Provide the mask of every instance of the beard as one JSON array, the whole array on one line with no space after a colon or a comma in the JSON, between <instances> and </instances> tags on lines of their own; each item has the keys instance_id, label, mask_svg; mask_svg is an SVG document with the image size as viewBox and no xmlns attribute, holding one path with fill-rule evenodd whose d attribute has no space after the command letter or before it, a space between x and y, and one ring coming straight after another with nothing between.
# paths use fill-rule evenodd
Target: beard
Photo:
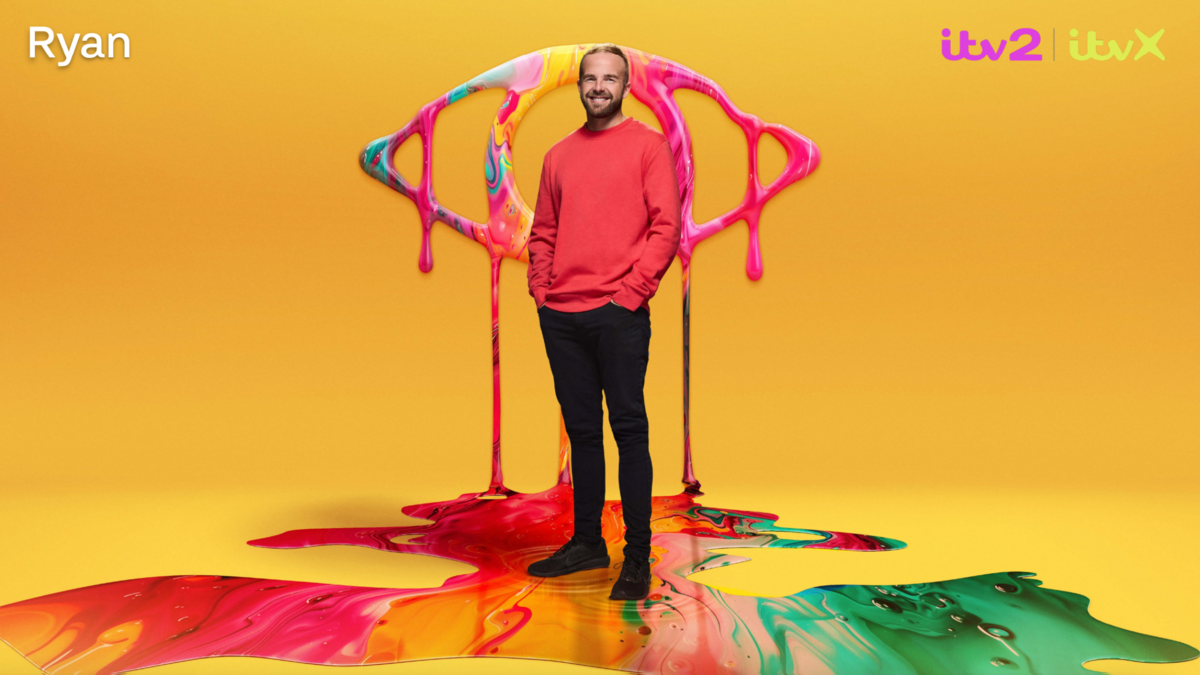
<instances>
[{"instance_id":1,"label":"beard","mask_svg":"<svg viewBox=\"0 0 1200 675\"><path fill-rule=\"evenodd\" d=\"M621 111L622 107L623 98L619 96L615 96L602 108L594 112L586 94L581 93L580 97L589 118L596 119L605 119Z\"/></svg>"}]
</instances>

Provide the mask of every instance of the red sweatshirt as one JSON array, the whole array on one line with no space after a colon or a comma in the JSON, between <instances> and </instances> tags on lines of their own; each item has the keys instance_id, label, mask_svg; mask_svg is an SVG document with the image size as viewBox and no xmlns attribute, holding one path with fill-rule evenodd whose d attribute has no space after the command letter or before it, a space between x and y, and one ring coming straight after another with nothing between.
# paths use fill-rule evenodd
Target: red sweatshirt
<instances>
[{"instance_id":1,"label":"red sweatshirt","mask_svg":"<svg viewBox=\"0 0 1200 675\"><path fill-rule=\"evenodd\" d=\"M647 304L677 252L681 229L680 198L673 157L666 137L636 119L628 118L614 127L596 133L583 126L552 147L545 156L529 243L528 289L538 304L563 312L579 312L598 308L611 300L632 311Z\"/></svg>"}]
</instances>

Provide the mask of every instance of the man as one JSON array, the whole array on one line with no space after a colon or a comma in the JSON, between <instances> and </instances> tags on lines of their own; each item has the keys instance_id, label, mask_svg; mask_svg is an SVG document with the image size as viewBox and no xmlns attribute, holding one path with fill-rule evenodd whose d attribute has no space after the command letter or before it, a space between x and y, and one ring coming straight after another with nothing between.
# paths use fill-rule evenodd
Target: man
<instances>
[{"instance_id":1,"label":"man","mask_svg":"<svg viewBox=\"0 0 1200 675\"><path fill-rule=\"evenodd\" d=\"M590 49L580 61L578 89L587 117L586 124L552 147L545 157L529 245L529 291L535 299L556 393L571 443L574 492L574 536L552 556L528 566L530 575L550 577L609 566L610 560L600 527L606 486L602 426L602 391L619 453L619 482L626 533L622 570L609 598L628 601L648 596L650 584L650 523L652 472L643 390L651 332L648 303L678 249L681 222L679 192L670 145L662 134L622 113L622 101L630 92L628 59L618 47L607 43Z\"/></svg>"}]
</instances>

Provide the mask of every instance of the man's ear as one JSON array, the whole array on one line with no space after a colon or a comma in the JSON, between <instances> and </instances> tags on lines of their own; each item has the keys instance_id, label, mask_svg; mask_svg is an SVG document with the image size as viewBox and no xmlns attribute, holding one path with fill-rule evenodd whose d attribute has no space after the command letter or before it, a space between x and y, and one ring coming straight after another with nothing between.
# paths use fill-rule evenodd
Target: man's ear
<instances>
[{"instance_id":1,"label":"man's ear","mask_svg":"<svg viewBox=\"0 0 1200 675\"><path fill-rule=\"evenodd\" d=\"M623 88L622 99L626 98L631 92L631 82L627 77Z\"/></svg>"}]
</instances>

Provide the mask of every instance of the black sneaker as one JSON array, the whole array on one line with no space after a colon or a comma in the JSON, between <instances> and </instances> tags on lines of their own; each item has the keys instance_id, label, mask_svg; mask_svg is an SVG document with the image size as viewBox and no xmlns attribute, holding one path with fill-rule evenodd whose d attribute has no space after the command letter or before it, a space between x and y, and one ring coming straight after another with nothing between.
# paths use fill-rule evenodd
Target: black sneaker
<instances>
[{"instance_id":1,"label":"black sneaker","mask_svg":"<svg viewBox=\"0 0 1200 675\"><path fill-rule=\"evenodd\" d=\"M649 559L634 559L626 558L622 566L621 573L610 594L610 600L638 600L648 597L652 578Z\"/></svg>"},{"instance_id":2,"label":"black sneaker","mask_svg":"<svg viewBox=\"0 0 1200 675\"><path fill-rule=\"evenodd\" d=\"M607 568L611 562L605 546L596 550L590 549L573 538L548 558L532 563L528 568L528 573L533 576L544 577L555 577L592 569Z\"/></svg>"}]
</instances>

